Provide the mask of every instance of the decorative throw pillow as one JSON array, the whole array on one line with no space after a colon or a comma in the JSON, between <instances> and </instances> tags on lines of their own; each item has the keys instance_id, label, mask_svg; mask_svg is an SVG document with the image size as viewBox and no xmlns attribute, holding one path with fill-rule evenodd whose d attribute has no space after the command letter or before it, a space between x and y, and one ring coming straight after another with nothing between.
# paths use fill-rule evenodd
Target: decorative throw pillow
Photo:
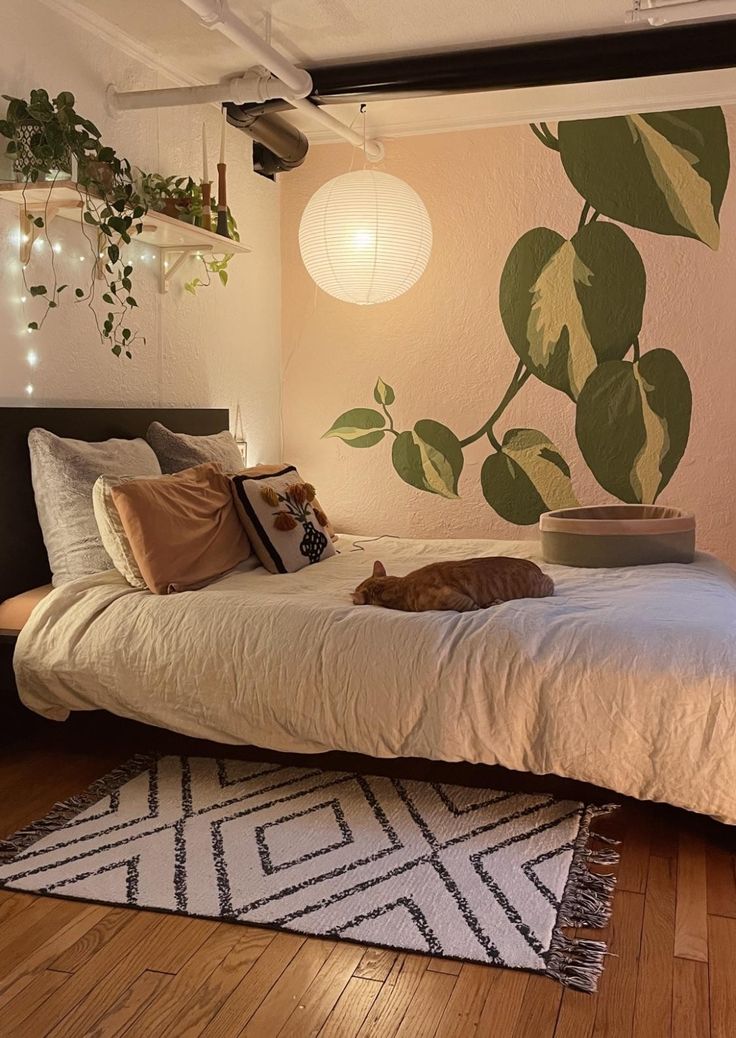
<instances>
[{"instance_id":1,"label":"decorative throw pillow","mask_svg":"<svg viewBox=\"0 0 736 1038\"><path fill-rule=\"evenodd\" d=\"M232 482L236 504L254 550L264 567L273 573L293 572L334 555L335 549L325 529L325 517L315 505L316 500L314 487L303 481L294 466L287 466L273 473L252 476L242 473L233 477Z\"/></svg>"},{"instance_id":2,"label":"decorative throw pillow","mask_svg":"<svg viewBox=\"0 0 736 1038\"><path fill-rule=\"evenodd\" d=\"M232 434L228 431L202 436L191 435L173 432L158 422L153 422L148 429L146 438L156 455L164 474L172 474L194 466L212 462L219 464L225 472L239 471L243 466L243 457Z\"/></svg>"},{"instance_id":3,"label":"decorative throw pillow","mask_svg":"<svg viewBox=\"0 0 736 1038\"><path fill-rule=\"evenodd\" d=\"M231 475L259 476L266 475L270 476L281 472L289 466L283 463L281 464L262 464L250 467L231 473ZM329 518L325 513L316 496L312 503L315 514L324 527L333 543L338 540L338 536Z\"/></svg>"},{"instance_id":4,"label":"decorative throw pillow","mask_svg":"<svg viewBox=\"0 0 736 1038\"><path fill-rule=\"evenodd\" d=\"M229 479L221 472L216 464L210 463L156 479L136 479L111 487L110 492L136 563L148 589L157 595L201 587L232 569L250 555L250 545L235 508Z\"/></svg>"},{"instance_id":5,"label":"decorative throw pillow","mask_svg":"<svg viewBox=\"0 0 736 1038\"><path fill-rule=\"evenodd\" d=\"M112 487L127 483L139 477L122 476L114 477L103 475L98 478L94 485L92 497L94 514L103 545L115 568L133 588L146 589L146 583L141 573L126 534L119 514L112 497Z\"/></svg>"},{"instance_id":6,"label":"decorative throw pillow","mask_svg":"<svg viewBox=\"0 0 736 1038\"><path fill-rule=\"evenodd\" d=\"M38 516L51 568L53 585L58 586L74 579L112 568L112 562L103 545L95 518L92 500L92 488L100 474L153 476L160 475L160 467L152 448L142 439L114 439L98 442L88 442L59 437L41 428L33 428L28 436L33 486Z\"/></svg>"}]
</instances>

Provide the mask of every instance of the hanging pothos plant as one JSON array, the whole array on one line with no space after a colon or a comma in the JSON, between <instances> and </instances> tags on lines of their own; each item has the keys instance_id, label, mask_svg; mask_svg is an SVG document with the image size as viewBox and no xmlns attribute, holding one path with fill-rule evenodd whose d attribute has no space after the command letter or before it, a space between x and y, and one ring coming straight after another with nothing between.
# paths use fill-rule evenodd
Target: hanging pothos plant
<instances>
[{"instance_id":1,"label":"hanging pothos plant","mask_svg":"<svg viewBox=\"0 0 736 1038\"><path fill-rule=\"evenodd\" d=\"M657 234L682 236L717 250L720 236L719 216L730 170L728 136L721 108L702 109L560 122L557 138L545 123L530 127L543 145L558 156L564 174L582 198L582 211L572 235L540 226L526 231L512 247L500 276L499 313L517 364L508 386L479 429L463 437L432 418L420 420L409 430L396 428L391 410L397 398L394 389L379 378L372 394L378 407L355 407L340 415L323 436L337 438L354 448L371 448L385 439L391 442L391 461L398 476L415 489L456 499L467 447L481 440L491 448L480 470L480 486L486 502L502 518L517 525L535 524L543 511L577 505L569 467L556 445L539 429L498 427L510 403L532 378L567 396L575 407L575 436L584 460L599 485L622 502L654 503L674 475L688 442L692 400L689 378L677 355L666 347L643 349L640 343L646 294L646 271L637 247L620 224Z\"/></svg>"},{"instance_id":2,"label":"hanging pothos plant","mask_svg":"<svg viewBox=\"0 0 736 1038\"><path fill-rule=\"evenodd\" d=\"M5 118L0 121L0 134L8 139L7 154L13 156L16 177L23 183L23 199L27 218L34 231L42 230L50 247L48 224L53 212L53 190L55 182L72 177L72 159L76 160L81 227L88 242L92 259L90 281L86 286L74 288L75 300L86 304L92 313L102 342L109 344L114 355L132 357L131 348L136 341L145 343L145 338L130 327L130 313L138 306L133 291L133 266L123 259L122 247L131 243L132 235L141 231L148 206L133 185L130 163L101 141L101 133L94 124L76 112L74 95L66 90L51 100L46 90L31 90L29 100L2 95L9 102ZM57 308L69 284L58 284L54 250L49 247L51 280L47 283L28 284L26 267L22 271L27 293L46 305L42 318L27 325L30 331L39 331L51 310ZM42 209L26 200L26 190L41 183L49 183Z\"/></svg>"}]
</instances>

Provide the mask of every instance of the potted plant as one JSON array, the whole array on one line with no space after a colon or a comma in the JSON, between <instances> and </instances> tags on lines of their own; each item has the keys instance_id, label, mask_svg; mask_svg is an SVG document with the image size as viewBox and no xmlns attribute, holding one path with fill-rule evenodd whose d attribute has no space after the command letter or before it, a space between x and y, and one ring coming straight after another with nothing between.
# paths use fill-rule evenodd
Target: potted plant
<instances>
[{"instance_id":1,"label":"potted plant","mask_svg":"<svg viewBox=\"0 0 736 1038\"><path fill-rule=\"evenodd\" d=\"M150 209L192 224L201 210L201 190L191 177L165 177L161 174L139 171L138 190ZM198 211L196 196L198 191L200 206Z\"/></svg>"},{"instance_id":2,"label":"potted plant","mask_svg":"<svg viewBox=\"0 0 736 1038\"><path fill-rule=\"evenodd\" d=\"M130 162L102 143L100 131L94 124L76 112L74 95L65 90L52 100L46 90L34 89L28 100L3 95L8 102L5 119L0 120L0 134L8 139L7 153L13 156L16 176L26 189L40 180L50 181L42 213L29 205L25 215L35 230L43 229L48 240L48 218L54 183L61 177L71 177L72 159L76 160L80 208L80 222L93 258L91 278L86 288L77 287L74 291L75 300L87 303L93 315L102 341L109 342L113 354L131 356L131 346L137 340L146 341L131 329L127 321L137 302L132 293L133 267L122 257L122 246L130 244L133 234L141 231L147 205L137 192L132 180ZM23 276L28 295L46 303L43 318L28 323L29 331L39 330L51 310L59 306L61 294L68 286L58 283L53 250L49 249L51 272L51 283L28 284L26 267ZM104 287L100 298L108 308L100 315L95 307L98 287L96 273L101 273Z\"/></svg>"}]
</instances>

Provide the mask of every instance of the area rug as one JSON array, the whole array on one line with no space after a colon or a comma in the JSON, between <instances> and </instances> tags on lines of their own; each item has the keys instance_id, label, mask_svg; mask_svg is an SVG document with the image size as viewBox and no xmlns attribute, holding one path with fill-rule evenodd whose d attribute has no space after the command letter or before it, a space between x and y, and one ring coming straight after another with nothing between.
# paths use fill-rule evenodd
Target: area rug
<instances>
[{"instance_id":1,"label":"area rug","mask_svg":"<svg viewBox=\"0 0 736 1038\"><path fill-rule=\"evenodd\" d=\"M603 967L606 943L567 936L562 927L604 927L609 919L615 878L590 871L590 864L615 864L619 857L610 840L590 832L592 818L612 810L541 794L532 795L241 761L171 756L133 759L82 794L56 806L48 816L0 843L0 887L108 904L129 906L238 922L537 972L575 988L593 992Z\"/></svg>"}]
</instances>

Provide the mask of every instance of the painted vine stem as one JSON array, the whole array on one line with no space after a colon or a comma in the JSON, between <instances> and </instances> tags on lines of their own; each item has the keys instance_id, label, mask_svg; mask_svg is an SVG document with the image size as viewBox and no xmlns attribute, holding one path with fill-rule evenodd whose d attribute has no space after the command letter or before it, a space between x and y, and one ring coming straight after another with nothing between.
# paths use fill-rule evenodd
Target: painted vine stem
<instances>
[{"instance_id":1,"label":"painted vine stem","mask_svg":"<svg viewBox=\"0 0 736 1038\"><path fill-rule=\"evenodd\" d=\"M646 295L646 271L637 247L620 224L657 234L691 238L715 250L720 242L719 214L730 171L728 138L721 108L560 122L556 138L545 122L530 127L539 141L558 156L565 174L583 200L581 216L571 239L544 226L529 230L512 246L498 285L500 316L518 362L506 391L486 422L463 440L443 424L430 419L418 420L411 430L398 430L390 409L396 401L395 389L379 378L374 389L375 408L354 408L341 415L325 434L356 448L369 448L392 436L392 464L400 478L416 489L456 499L466 448L486 436L492 448L480 471L481 489L488 504L503 518L518 525L534 524L543 511L577 504L569 466L551 440L540 430L510 428L499 439L495 427L513 400L531 378L567 395L575 407L575 433L583 458L599 485L620 501L648 503L656 500L673 476L688 444L692 401L690 380L673 351L659 347L642 352L640 341Z\"/></svg>"}]
</instances>

